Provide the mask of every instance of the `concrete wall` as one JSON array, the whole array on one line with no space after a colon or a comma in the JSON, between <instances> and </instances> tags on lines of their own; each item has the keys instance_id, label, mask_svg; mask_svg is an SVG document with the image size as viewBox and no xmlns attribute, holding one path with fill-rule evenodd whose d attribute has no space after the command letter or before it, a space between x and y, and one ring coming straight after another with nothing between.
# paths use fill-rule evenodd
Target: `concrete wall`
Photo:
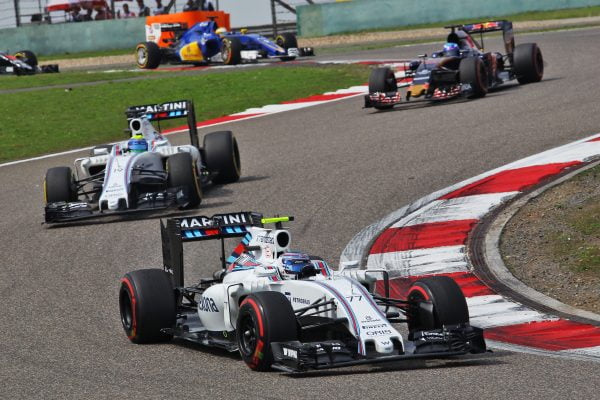
<instances>
[{"instance_id":1,"label":"concrete wall","mask_svg":"<svg viewBox=\"0 0 600 400\"><path fill-rule=\"evenodd\" d=\"M347 2L342 2L297 6L298 34L305 37L318 36L380 28L404 26L476 18L484 18L490 16L499 16L531 11L539 11L600 5L600 0L444 0L354 0Z\"/></svg>"},{"instance_id":2,"label":"concrete wall","mask_svg":"<svg viewBox=\"0 0 600 400\"><path fill-rule=\"evenodd\" d=\"M40 55L74 53L88 51L120 49L134 48L137 43L145 40L145 19L141 18L129 19L56 24L52 25L34 25L0 30L0 51L14 52L25 49L30 50Z\"/></svg>"}]
</instances>

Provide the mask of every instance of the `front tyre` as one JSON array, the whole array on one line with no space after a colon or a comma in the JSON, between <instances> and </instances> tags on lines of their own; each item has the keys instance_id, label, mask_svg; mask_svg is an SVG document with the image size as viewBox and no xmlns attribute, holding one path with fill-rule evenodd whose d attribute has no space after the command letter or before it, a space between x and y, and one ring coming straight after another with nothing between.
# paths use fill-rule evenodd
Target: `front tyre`
<instances>
[{"instance_id":1,"label":"front tyre","mask_svg":"<svg viewBox=\"0 0 600 400\"><path fill-rule=\"evenodd\" d=\"M408 299L410 306L408 325L410 332L425 330L441 329L445 326L463 324L469 322L469 313L467 303L462 291L456 282L451 278L444 276L433 276L420 279L413 284L409 290Z\"/></svg>"},{"instance_id":2,"label":"front tyre","mask_svg":"<svg viewBox=\"0 0 600 400\"><path fill-rule=\"evenodd\" d=\"M380 93L397 92L398 90L396 78L394 73L391 68L387 67L377 68L371 71L369 78L369 93L374 93L378 92ZM392 108L394 105L376 105L375 108L380 110Z\"/></svg>"},{"instance_id":3,"label":"front tyre","mask_svg":"<svg viewBox=\"0 0 600 400\"><path fill-rule=\"evenodd\" d=\"M171 188L183 187L187 189L189 200L188 204L183 208L191 208L196 207L201 203L202 195L201 187L196 174L196 169L191 154L186 152L171 155L167 160L166 166L168 174L168 186Z\"/></svg>"},{"instance_id":4,"label":"front tyre","mask_svg":"<svg viewBox=\"0 0 600 400\"><path fill-rule=\"evenodd\" d=\"M136 50L136 63L139 68L144 69L156 69L160 65L162 56L159 46L153 42L142 42L137 45Z\"/></svg>"},{"instance_id":5,"label":"front tyre","mask_svg":"<svg viewBox=\"0 0 600 400\"><path fill-rule=\"evenodd\" d=\"M223 39L222 44L221 53L224 64L229 65L235 65L241 63L241 55L242 45L239 39L235 37L229 37Z\"/></svg>"},{"instance_id":6,"label":"front tyre","mask_svg":"<svg viewBox=\"0 0 600 400\"><path fill-rule=\"evenodd\" d=\"M267 371L271 369L271 365L274 361L270 343L293 341L298 339L297 321L291 305L287 298L279 292L257 292L245 297L240 306L236 325L238 346L242 358L252 370L261 371Z\"/></svg>"},{"instance_id":7,"label":"front tyre","mask_svg":"<svg viewBox=\"0 0 600 400\"><path fill-rule=\"evenodd\" d=\"M216 184L232 183L239 180L241 173L241 164L239 151L237 141L235 137L231 131L211 132L203 137L203 145L205 156L205 161L208 169L212 172L218 172L213 181Z\"/></svg>"},{"instance_id":8,"label":"front tyre","mask_svg":"<svg viewBox=\"0 0 600 400\"><path fill-rule=\"evenodd\" d=\"M164 328L171 328L175 325L176 317L176 301L170 275L162 270L158 269L144 269L127 273L121 280L119 295L119 305L122 325L128 337L132 342L140 344L145 343L153 343L167 341L172 339L172 334L163 332Z\"/></svg>"},{"instance_id":9,"label":"front tyre","mask_svg":"<svg viewBox=\"0 0 600 400\"><path fill-rule=\"evenodd\" d=\"M544 71L544 65L542 53L536 43L527 43L516 46L513 55L513 64L514 72L520 84L525 84L538 82L542 79Z\"/></svg>"},{"instance_id":10,"label":"front tyre","mask_svg":"<svg viewBox=\"0 0 600 400\"><path fill-rule=\"evenodd\" d=\"M33 68L35 68L38 64L38 60L36 54L29 50L22 50L18 52L14 54L14 56L19 59Z\"/></svg>"},{"instance_id":11,"label":"front tyre","mask_svg":"<svg viewBox=\"0 0 600 400\"><path fill-rule=\"evenodd\" d=\"M77 194L74 177L70 167L55 167L49 169L46 174L44 182L44 197L46 203L61 202L69 202L77 200Z\"/></svg>"},{"instance_id":12,"label":"front tyre","mask_svg":"<svg viewBox=\"0 0 600 400\"><path fill-rule=\"evenodd\" d=\"M488 76L486 68L482 60L478 57L469 57L461 60L459 66L459 78L461 84L469 84L472 91L469 98L477 98L484 97L488 91Z\"/></svg>"},{"instance_id":13,"label":"front tyre","mask_svg":"<svg viewBox=\"0 0 600 400\"><path fill-rule=\"evenodd\" d=\"M298 48L297 40L296 36L292 33L282 33L275 38L275 43L286 51L290 48ZM280 57L281 61L292 61L297 57L291 56L286 56L284 57Z\"/></svg>"}]
</instances>

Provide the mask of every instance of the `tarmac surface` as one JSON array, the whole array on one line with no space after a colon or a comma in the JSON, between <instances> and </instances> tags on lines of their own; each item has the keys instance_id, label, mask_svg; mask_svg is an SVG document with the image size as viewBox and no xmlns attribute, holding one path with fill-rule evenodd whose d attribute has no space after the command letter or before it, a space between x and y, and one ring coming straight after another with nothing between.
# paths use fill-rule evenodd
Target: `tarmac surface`
<instances>
[{"instance_id":1,"label":"tarmac surface","mask_svg":"<svg viewBox=\"0 0 600 400\"><path fill-rule=\"evenodd\" d=\"M40 224L43 218L42 180L47 168L72 164L75 154L0 168L0 252L4 261L0 272L1 327L0 358L0 397L5 398L228 398L232 399L375 398L598 398L598 364L503 351L448 360L402 362L289 376L276 373L252 373L236 354L177 343L139 346L130 343L122 331L118 309L119 278L128 270L162 266L158 218L49 228ZM538 42L547 63L543 82L526 86L511 84L478 100L437 104L415 103L380 113L362 109L361 97L201 130L201 134L213 130L232 129L237 136L242 154L243 177L239 183L207 190L203 207L189 214L211 215L220 212L246 210L295 215L296 222L289 224L295 247L323 256L335 267L343 247L361 228L408 203L441 188L512 161L591 135L600 130L597 95L600 90L597 62L600 28L515 36L517 43ZM210 275L218 268L218 244L202 242L185 248L188 282ZM438 49L442 45L419 45L338 55L339 59L402 59ZM172 135L172 141L184 143L187 135ZM489 43L499 47L498 38Z\"/></svg>"}]
</instances>

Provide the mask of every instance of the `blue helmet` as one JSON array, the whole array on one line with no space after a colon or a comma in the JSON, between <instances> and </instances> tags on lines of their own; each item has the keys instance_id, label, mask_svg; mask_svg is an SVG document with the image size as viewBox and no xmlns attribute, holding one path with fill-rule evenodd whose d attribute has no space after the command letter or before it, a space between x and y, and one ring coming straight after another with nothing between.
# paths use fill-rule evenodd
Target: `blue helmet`
<instances>
[{"instance_id":1,"label":"blue helmet","mask_svg":"<svg viewBox=\"0 0 600 400\"><path fill-rule=\"evenodd\" d=\"M148 144L146 140L144 139L142 135L135 135L129 140L127 146L129 151L131 152L138 153L142 153L148 151Z\"/></svg>"},{"instance_id":2,"label":"blue helmet","mask_svg":"<svg viewBox=\"0 0 600 400\"><path fill-rule=\"evenodd\" d=\"M447 43L443 46L443 52L444 56L450 57L451 56L459 56L459 48L458 44L451 42Z\"/></svg>"},{"instance_id":3,"label":"blue helmet","mask_svg":"<svg viewBox=\"0 0 600 400\"><path fill-rule=\"evenodd\" d=\"M303 253L284 253L281 259L282 265L286 273L294 275L298 275L302 274L304 268L307 266L313 267L313 266L308 255Z\"/></svg>"}]
</instances>

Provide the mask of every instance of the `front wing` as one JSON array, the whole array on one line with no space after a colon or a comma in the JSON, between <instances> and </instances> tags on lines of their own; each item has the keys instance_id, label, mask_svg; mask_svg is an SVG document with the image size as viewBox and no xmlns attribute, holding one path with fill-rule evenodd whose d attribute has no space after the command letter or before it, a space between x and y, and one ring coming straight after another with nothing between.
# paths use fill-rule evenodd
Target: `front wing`
<instances>
[{"instance_id":1,"label":"front wing","mask_svg":"<svg viewBox=\"0 0 600 400\"><path fill-rule=\"evenodd\" d=\"M385 355L357 356L356 351L340 341L331 341L304 343L298 341L272 343L272 349L274 360L272 368L285 372L301 372L309 370L331 369L356 365L381 363L412 359L435 358L442 358L463 355L470 353L485 353L486 347L483 335L483 330L467 325L428 331L420 331L413 333L411 340L406 342L403 354Z\"/></svg>"},{"instance_id":2,"label":"front wing","mask_svg":"<svg viewBox=\"0 0 600 400\"><path fill-rule=\"evenodd\" d=\"M103 217L161 210L173 207L185 207L189 202L189 195L185 188L175 188L160 192L143 194L137 199L135 208L123 208L119 210L99 210L87 202L58 202L48 203L45 207L44 212L45 222L46 224L71 222Z\"/></svg>"}]
</instances>

